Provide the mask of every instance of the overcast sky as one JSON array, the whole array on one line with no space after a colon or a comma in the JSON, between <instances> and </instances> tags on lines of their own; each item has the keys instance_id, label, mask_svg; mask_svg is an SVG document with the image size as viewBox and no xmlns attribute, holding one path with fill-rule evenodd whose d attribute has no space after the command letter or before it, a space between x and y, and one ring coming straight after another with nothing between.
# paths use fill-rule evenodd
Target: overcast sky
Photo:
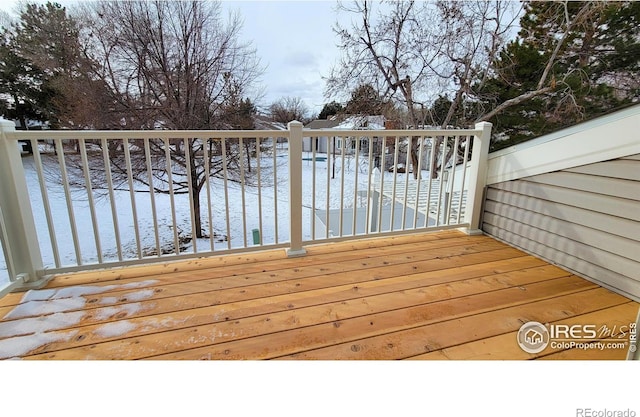
<instances>
[{"instance_id":1,"label":"overcast sky","mask_svg":"<svg viewBox=\"0 0 640 417\"><path fill-rule=\"evenodd\" d=\"M252 42L263 65L268 66L261 80L264 88L264 95L261 104L267 106L282 97L288 96L302 98L314 116L318 114L326 100L323 95L325 84L322 77L328 75L337 58L336 41L332 28L336 20L336 0L312 1L223 1L223 8L230 10L239 10L244 22L242 36L244 40ZM13 11L18 0L0 0L0 10ZM57 0L61 5L70 6L77 1L66 0ZM41 4L47 1L38 0Z\"/></svg>"},{"instance_id":2,"label":"overcast sky","mask_svg":"<svg viewBox=\"0 0 640 417\"><path fill-rule=\"evenodd\" d=\"M315 114L320 111L325 101L323 94L325 84L322 77L328 75L337 57L336 40L332 28L336 20L335 1L224 1L225 7L239 10L244 19L243 35L254 44L263 63L268 66L262 81L265 87L265 102L270 103L283 96L300 97Z\"/></svg>"}]
</instances>

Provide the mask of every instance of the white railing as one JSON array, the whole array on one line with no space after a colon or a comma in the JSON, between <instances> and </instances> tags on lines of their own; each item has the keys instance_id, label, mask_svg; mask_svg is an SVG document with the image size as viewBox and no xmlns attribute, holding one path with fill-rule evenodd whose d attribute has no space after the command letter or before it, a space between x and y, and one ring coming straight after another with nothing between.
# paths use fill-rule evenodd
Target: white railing
<instances>
[{"instance_id":1,"label":"white railing","mask_svg":"<svg viewBox=\"0 0 640 417\"><path fill-rule=\"evenodd\" d=\"M426 229L464 228L477 231L491 124L485 123L468 130L304 130L301 123L291 122L286 131L15 131L12 123L0 120L0 234L11 281L0 292L40 285L52 274L96 268L122 266L268 248L286 247L289 256L304 256L306 244L375 235L397 234ZM442 164L437 176L430 175L429 168L455 154L455 163ZM34 154L21 157L20 146L28 140ZM413 175L410 149L415 149L419 175ZM437 153L430 151L438 140L442 143Z\"/></svg>"}]
</instances>

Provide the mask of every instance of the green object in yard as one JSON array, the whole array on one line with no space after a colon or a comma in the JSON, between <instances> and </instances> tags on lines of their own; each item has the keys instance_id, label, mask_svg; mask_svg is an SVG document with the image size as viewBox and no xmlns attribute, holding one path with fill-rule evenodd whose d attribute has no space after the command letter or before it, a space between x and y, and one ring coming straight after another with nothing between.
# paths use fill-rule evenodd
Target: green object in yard
<instances>
[{"instance_id":1,"label":"green object in yard","mask_svg":"<svg viewBox=\"0 0 640 417\"><path fill-rule=\"evenodd\" d=\"M253 238L253 244L257 245L260 244L260 233L259 229L254 229L252 230Z\"/></svg>"}]
</instances>

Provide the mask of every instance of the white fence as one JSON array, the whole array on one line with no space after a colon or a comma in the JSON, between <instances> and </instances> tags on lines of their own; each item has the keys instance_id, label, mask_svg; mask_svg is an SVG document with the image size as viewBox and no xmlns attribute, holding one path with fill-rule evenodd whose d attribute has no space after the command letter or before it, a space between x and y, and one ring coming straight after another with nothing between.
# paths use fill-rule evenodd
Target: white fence
<instances>
[{"instance_id":1,"label":"white fence","mask_svg":"<svg viewBox=\"0 0 640 417\"><path fill-rule=\"evenodd\" d=\"M41 285L52 274L98 268L123 266L267 248L285 247L290 256L304 256L306 244L367 236L406 233L417 230L461 227L477 231L491 124L484 123L467 130L416 130L370 131L304 130L299 122L290 123L287 131L15 131L12 123L0 120L0 236L10 281L0 292ZM319 153L318 140L312 140L311 152L302 152L303 137L339 141L342 145L337 153ZM432 164L446 160L449 155L457 155L441 167L437 176L428 172ZM32 155L20 155L25 140L31 145ZM419 164L414 176L411 155L412 148ZM442 143L437 153L431 151L436 140Z\"/></svg>"}]
</instances>

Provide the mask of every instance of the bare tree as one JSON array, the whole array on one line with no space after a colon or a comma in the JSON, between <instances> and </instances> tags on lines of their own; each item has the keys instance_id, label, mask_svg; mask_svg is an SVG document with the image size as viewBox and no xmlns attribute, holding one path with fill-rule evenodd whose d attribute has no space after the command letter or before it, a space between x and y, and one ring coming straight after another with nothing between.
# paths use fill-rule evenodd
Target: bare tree
<instances>
[{"instance_id":1,"label":"bare tree","mask_svg":"<svg viewBox=\"0 0 640 417\"><path fill-rule=\"evenodd\" d=\"M283 97L270 106L269 110L274 121L282 123L287 123L296 120L305 123L308 119L309 110L305 103L298 97Z\"/></svg>"},{"instance_id":2,"label":"bare tree","mask_svg":"<svg viewBox=\"0 0 640 417\"><path fill-rule=\"evenodd\" d=\"M538 80L533 88L523 89L516 95L500 102L486 98L485 84L492 79L502 78L505 67L501 53L513 34L523 6L517 2L486 1L462 2L456 1L375 3L367 1L355 1L348 5L340 4L339 9L352 14L359 18L348 27L335 25L343 57L327 80L327 96L333 96L351 90L352 84L365 82L373 85L384 95L400 100L406 106L409 125L432 124L435 119L429 109L436 98L451 97L444 118L437 118L442 128L454 123L465 126L475 122L489 120L511 108L541 96L553 96L563 108L576 108L576 78L585 77L583 66L599 53L595 45L596 28L603 29L602 18L608 2L545 2L541 9L546 14L537 16L540 21L532 22L541 29L535 34L538 45L533 49L540 50L544 59ZM432 175L437 175L437 164L447 164L456 150L448 146L449 153L431 167ZM415 145L411 152L415 176L417 163ZM439 137L432 150L437 153L445 138ZM568 64L576 56L580 58L577 65ZM377 14L372 10L376 4ZM564 68L557 74L559 66Z\"/></svg>"},{"instance_id":3,"label":"bare tree","mask_svg":"<svg viewBox=\"0 0 640 417\"><path fill-rule=\"evenodd\" d=\"M352 84L365 82L376 87L383 97L400 101L406 108L409 125L414 127L423 126L429 122L429 105L438 95L453 91L455 97L442 126L448 125L477 76L496 55L514 18L509 21L506 17L510 5L499 2L394 2L382 4L374 15L372 1L355 1L349 5L339 4L342 11L357 15L360 19L347 28L337 24L334 29L339 38L339 47L343 53L342 58L327 80L327 95L332 96L352 89ZM413 141L411 155L414 177L418 175L417 141ZM433 149L437 152L441 139Z\"/></svg>"},{"instance_id":4,"label":"bare tree","mask_svg":"<svg viewBox=\"0 0 640 417\"><path fill-rule=\"evenodd\" d=\"M84 12L88 25L85 35L96 64L95 78L107 86L110 95L111 119L120 129L213 129L226 126L222 119L225 97L231 82L235 88L250 89L262 70L253 48L249 44L238 41L242 22L238 14L230 13L226 22L222 19L220 3L196 1L159 1L106 1L87 4ZM148 149L154 166L153 187L160 192L167 192L170 184L175 193L193 192L192 206L196 223L196 238L204 237L200 213L200 195L209 175L219 175L223 157L227 158L230 171L237 165L241 153L240 144L228 143L225 151L215 142L205 137L194 137L187 140L172 140L168 150L163 141L151 141ZM121 142L113 142L114 149L110 149L115 175L126 176L125 166L122 162ZM142 169L145 165L146 152L132 152L131 156L140 160L132 162ZM143 175L136 175L140 182L147 183L148 179ZM171 175L167 175L167 165L173 166ZM203 155L208 155L208 161L204 160Z\"/></svg>"}]
</instances>

